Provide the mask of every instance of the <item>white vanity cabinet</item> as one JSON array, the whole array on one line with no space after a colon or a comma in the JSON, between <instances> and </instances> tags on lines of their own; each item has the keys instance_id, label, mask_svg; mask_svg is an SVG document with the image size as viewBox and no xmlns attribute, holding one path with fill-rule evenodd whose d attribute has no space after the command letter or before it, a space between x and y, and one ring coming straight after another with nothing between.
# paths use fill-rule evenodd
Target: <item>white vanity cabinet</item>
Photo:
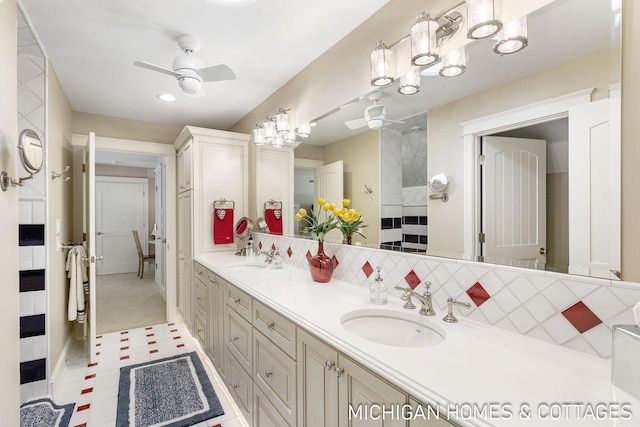
<instances>
[{"instance_id":1,"label":"white vanity cabinet","mask_svg":"<svg viewBox=\"0 0 640 427\"><path fill-rule=\"evenodd\" d=\"M371 372L305 331L298 329L298 426L310 427L331 426L363 426L406 427L406 421L399 416L376 419L378 412L375 405L386 405L388 409L393 405L401 406L407 403L408 395L375 375Z\"/></svg>"},{"instance_id":2,"label":"white vanity cabinet","mask_svg":"<svg viewBox=\"0 0 640 427\"><path fill-rule=\"evenodd\" d=\"M192 297L192 271L193 267L192 250L192 229L191 225L192 201L192 191L188 190L178 194L177 231L178 236L177 241L178 266L177 285L176 289L177 295L177 305L188 328L191 329L192 321L193 304Z\"/></svg>"},{"instance_id":3,"label":"white vanity cabinet","mask_svg":"<svg viewBox=\"0 0 640 427\"><path fill-rule=\"evenodd\" d=\"M207 281L207 271L200 263L195 263L194 272L195 270L194 280L195 286L194 323L193 331L196 338L205 350L209 345L208 332L208 295L206 279Z\"/></svg>"},{"instance_id":4,"label":"white vanity cabinet","mask_svg":"<svg viewBox=\"0 0 640 427\"><path fill-rule=\"evenodd\" d=\"M214 366L223 380L225 380L226 370L224 358L225 358L225 341L224 337L226 312L226 281L207 269L206 275L208 295L208 308L207 312L208 332L208 343L205 349L211 359Z\"/></svg>"},{"instance_id":5,"label":"white vanity cabinet","mask_svg":"<svg viewBox=\"0 0 640 427\"><path fill-rule=\"evenodd\" d=\"M179 148L177 158L177 179L178 193L192 189L192 141L188 140Z\"/></svg>"}]
</instances>

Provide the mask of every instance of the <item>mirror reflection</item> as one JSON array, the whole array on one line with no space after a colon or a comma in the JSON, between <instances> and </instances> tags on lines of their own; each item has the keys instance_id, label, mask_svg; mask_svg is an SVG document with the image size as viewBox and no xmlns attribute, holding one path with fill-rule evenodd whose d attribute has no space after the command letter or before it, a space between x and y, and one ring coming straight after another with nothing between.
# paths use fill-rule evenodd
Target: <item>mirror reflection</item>
<instances>
[{"instance_id":1,"label":"mirror reflection","mask_svg":"<svg viewBox=\"0 0 640 427\"><path fill-rule=\"evenodd\" d=\"M414 95L398 94L398 81L364 95L319 117L308 138L294 151L301 181L314 182L313 168L343 161L343 191L369 226L366 239L359 243L369 246L601 277L614 278L619 265L619 150L620 31L621 7L597 0L555 0L528 15L528 46L516 54L500 56L494 53L492 40L477 40L466 45L466 70L461 76L443 79L439 74L440 64L421 70L420 91ZM429 177L445 171L448 181L449 203L431 199L436 193L429 189ZM488 138L513 139L515 147L493 149ZM542 151L535 155L523 140L544 140ZM374 119L383 121L381 129L371 129L368 122ZM318 196L306 189L307 204ZM498 201L492 197L500 191L509 197ZM492 167L500 159L503 168ZM493 157L487 166L487 153ZM600 157L607 160L593 164ZM522 201L514 204L511 197ZM296 183L296 198L300 192Z\"/></svg>"}]
</instances>

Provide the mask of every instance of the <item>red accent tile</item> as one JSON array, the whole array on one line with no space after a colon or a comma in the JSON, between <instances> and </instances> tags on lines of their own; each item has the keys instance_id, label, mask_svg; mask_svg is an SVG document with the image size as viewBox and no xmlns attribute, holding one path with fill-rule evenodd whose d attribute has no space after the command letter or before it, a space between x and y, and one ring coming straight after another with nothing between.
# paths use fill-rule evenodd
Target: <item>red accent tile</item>
<instances>
[{"instance_id":1,"label":"red accent tile","mask_svg":"<svg viewBox=\"0 0 640 427\"><path fill-rule=\"evenodd\" d=\"M568 308L561 312L566 318L581 334L602 323L601 319L595 314L581 301Z\"/></svg>"},{"instance_id":2,"label":"red accent tile","mask_svg":"<svg viewBox=\"0 0 640 427\"><path fill-rule=\"evenodd\" d=\"M478 281L473 286L469 288L466 292L475 304L479 307L491 297Z\"/></svg>"},{"instance_id":3,"label":"red accent tile","mask_svg":"<svg viewBox=\"0 0 640 427\"><path fill-rule=\"evenodd\" d=\"M148 334L145 336L150 337L154 336L154 333L150 333L152 334Z\"/></svg>"},{"instance_id":4,"label":"red accent tile","mask_svg":"<svg viewBox=\"0 0 640 427\"><path fill-rule=\"evenodd\" d=\"M127 350L130 348L127 346L123 347L120 348L121 352L123 350Z\"/></svg>"},{"instance_id":5,"label":"red accent tile","mask_svg":"<svg viewBox=\"0 0 640 427\"><path fill-rule=\"evenodd\" d=\"M212 427L222 427L222 425L220 424L218 424L214 426Z\"/></svg>"},{"instance_id":6,"label":"red accent tile","mask_svg":"<svg viewBox=\"0 0 640 427\"><path fill-rule=\"evenodd\" d=\"M83 424L79 424L73 427L87 427L87 424L85 423L81 423ZM216 425L215 427L217 427Z\"/></svg>"},{"instance_id":7,"label":"red accent tile","mask_svg":"<svg viewBox=\"0 0 640 427\"><path fill-rule=\"evenodd\" d=\"M94 362L96 363L92 363L88 364L88 367L94 367L98 365L98 362Z\"/></svg>"},{"instance_id":8,"label":"red accent tile","mask_svg":"<svg viewBox=\"0 0 640 427\"><path fill-rule=\"evenodd\" d=\"M292 257L293 251L290 246L287 251L287 253L290 259Z\"/></svg>"},{"instance_id":9,"label":"red accent tile","mask_svg":"<svg viewBox=\"0 0 640 427\"><path fill-rule=\"evenodd\" d=\"M420 284L421 280L414 271L415 270L411 270L405 277L405 280L409 285L412 289L414 289Z\"/></svg>"},{"instance_id":10,"label":"red accent tile","mask_svg":"<svg viewBox=\"0 0 640 427\"><path fill-rule=\"evenodd\" d=\"M95 339L100 339L104 336L101 335L99 335L95 337L97 338Z\"/></svg>"},{"instance_id":11,"label":"red accent tile","mask_svg":"<svg viewBox=\"0 0 640 427\"><path fill-rule=\"evenodd\" d=\"M168 326L173 326L176 324L174 323L168 323Z\"/></svg>"},{"instance_id":12,"label":"red accent tile","mask_svg":"<svg viewBox=\"0 0 640 427\"><path fill-rule=\"evenodd\" d=\"M123 338L122 337L121 342L124 342L129 341L129 338Z\"/></svg>"},{"instance_id":13,"label":"red accent tile","mask_svg":"<svg viewBox=\"0 0 640 427\"><path fill-rule=\"evenodd\" d=\"M368 278L373 272L374 271L368 261L362 266L362 270L366 277Z\"/></svg>"},{"instance_id":14,"label":"red accent tile","mask_svg":"<svg viewBox=\"0 0 640 427\"><path fill-rule=\"evenodd\" d=\"M170 330L170 332L176 332L179 330L175 329L171 329L173 330Z\"/></svg>"},{"instance_id":15,"label":"red accent tile","mask_svg":"<svg viewBox=\"0 0 640 427\"><path fill-rule=\"evenodd\" d=\"M150 354L156 353L159 351L156 349L152 350L149 351Z\"/></svg>"},{"instance_id":16,"label":"red accent tile","mask_svg":"<svg viewBox=\"0 0 640 427\"><path fill-rule=\"evenodd\" d=\"M120 334L122 335L130 333L127 331L122 331Z\"/></svg>"},{"instance_id":17,"label":"red accent tile","mask_svg":"<svg viewBox=\"0 0 640 427\"><path fill-rule=\"evenodd\" d=\"M88 409L90 408L90 404L87 404L83 405L77 407L77 412L83 411Z\"/></svg>"},{"instance_id":18,"label":"red accent tile","mask_svg":"<svg viewBox=\"0 0 640 427\"><path fill-rule=\"evenodd\" d=\"M339 262L335 255L331 258L331 262L334 269L339 265Z\"/></svg>"},{"instance_id":19,"label":"red accent tile","mask_svg":"<svg viewBox=\"0 0 640 427\"><path fill-rule=\"evenodd\" d=\"M275 243L272 243L271 249L275 251L277 247L276 247Z\"/></svg>"},{"instance_id":20,"label":"red accent tile","mask_svg":"<svg viewBox=\"0 0 640 427\"><path fill-rule=\"evenodd\" d=\"M151 330L154 328L152 327L146 327L145 330Z\"/></svg>"},{"instance_id":21,"label":"red accent tile","mask_svg":"<svg viewBox=\"0 0 640 427\"><path fill-rule=\"evenodd\" d=\"M93 374L85 376L85 378L83 379L87 380L92 379L96 377L96 374Z\"/></svg>"},{"instance_id":22,"label":"red accent tile","mask_svg":"<svg viewBox=\"0 0 640 427\"><path fill-rule=\"evenodd\" d=\"M97 343L96 346L96 347L100 347L101 345L101 343Z\"/></svg>"},{"instance_id":23,"label":"red accent tile","mask_svg":"<svg viewBox=\"0 0 640 427\"><path fill-rule=\"evenodd\" d=\"M100 354L100 352L96 352L96 356L99 356Z\"/></svg>"},{"instance_id":24,"label":"red accent tile","mask_svg":"<svg viewBox=\"0 0 640 427\"><path fill-rule=\"evenodd\" d=\"M152 345L158 343L155 341L152 341L148 342L148 345Z\"/></svg>"},{"instance_id":25,"label":"red accent tile","mask_svg":"<svg viewBox=\"0 0 640 427\"><path fill-rule=\"evenodd\" d=\"M178 348L184 347L184 344L181 344L177 345L177 349Z\"/></svg>"},{"instance_id":26,"label":"red accent tile","mask_svg":"<svg viewBox=\"0 0 640 427\"><path fill-rule=\"evenodd\" d=\"M180 339L182 337L178 336L173 337L174 340Z\"/></svg>"},{"instance_id":27,"label":"red accent tile","mask_svg":"<svg viewBox=\"0 0 640 427\"><path fill-rule=\"evenodd\" d=\"M89 388L88 388L81 391L81 393L82 395L93 392L93 387Z\"/></svg>"},{"instance_id":28,"label":"red accent tile","mask_svg":"<svg viewBox=\"0 0 640 427\"><path fill-rule=\"evenodd\" d=\"M129 357L127 354L126 356L122 356L121 355L120 360L124 360L129 359Z\"/></svg>"},{"instance_id":29,"label":"red accent tile","mask_svg":"<svg viewBox=\"0 0 640 427\"><path fill-rule=\"evenodd\" d=\"M263 246L261 241L259 241L258 244L258 248L261 249L262 249Z\"/></svg>"},{"instance_id":30,"label":"red accent tile","mask_svg":"<svg viewBox=\"0 0 640 427\"><path fill-rule=\"evenodd\" d=\"M311 255L310 251L307 251L306 255L305 255L308 261L309 260L312 258L312 253Z\"/></svg>"}]
</instances>

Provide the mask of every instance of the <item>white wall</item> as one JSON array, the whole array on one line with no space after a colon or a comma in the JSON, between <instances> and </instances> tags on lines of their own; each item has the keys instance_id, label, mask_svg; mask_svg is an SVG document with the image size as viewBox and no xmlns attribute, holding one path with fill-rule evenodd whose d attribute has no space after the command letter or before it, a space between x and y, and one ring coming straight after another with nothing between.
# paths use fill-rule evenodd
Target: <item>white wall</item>
<instances>
[{"instance_id":1,"label":"white wall","mask_svg":"<svg viewBox=\"0 0 640 427\"><path fill-rule=\"evenodd\" d=\"M18 288L18 223L17 219L18 209L18 194L15 188L11 188L4 192L0 192L0 210L2 214L0 225L0 269L3 279L0 288L0 299L2 306L0 313L0 323L6 331L0 356L0 376L2 383L0 390L0 420L2 425L19 426L19 308ZM16 0L4 0L0 5L0 79L0 154L0 169L5 170L15 177L17 159L17 140L16 135L17 127L17 74Z\"/></svg>"}]
</instances>

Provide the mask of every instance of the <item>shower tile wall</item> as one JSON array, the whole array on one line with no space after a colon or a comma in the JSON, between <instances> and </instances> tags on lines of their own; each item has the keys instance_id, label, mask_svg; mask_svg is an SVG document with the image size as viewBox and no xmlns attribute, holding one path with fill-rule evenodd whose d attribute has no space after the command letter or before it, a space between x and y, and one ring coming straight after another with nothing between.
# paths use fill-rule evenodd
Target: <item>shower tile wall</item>
<instances>
[{"instance_id":1,"label":"shower tile wall","mask_svg":"<svg viewBox=\"0 0 640 427\"><path fill-rule=\"evenodd\" d=\"M46 265L45 227L46 217L46 167L31 180L25 181L25 185L18 190L19 204L19 258L20 280L20 364L21 398L22 402L49 394L48 385L48 360ZM35 131L43 141L46 149L45 129L46 107L46 61L22 13L18 11L17 27L18 41L17 75L18 111L18 132L28 128ZM18 173L21 178L30 175L18 164Z\"/></svg>"},{"instance_id":2,"label":"shower tile wall","mask_svg":"<svg viewBox=\"0 0 640 427\"><path fill-rule=\"evenodd\" d=\"M381 192L380 196L381 210L380 214L381 220L380 229L380 237L381 247L388 249L400 250L402 241L402 150L398 150L398 146L401 142L402 135L400 131L387 128L383 128L380 133L380 157L382 162L381 167Z\"/></svg>"}]
</instances>

